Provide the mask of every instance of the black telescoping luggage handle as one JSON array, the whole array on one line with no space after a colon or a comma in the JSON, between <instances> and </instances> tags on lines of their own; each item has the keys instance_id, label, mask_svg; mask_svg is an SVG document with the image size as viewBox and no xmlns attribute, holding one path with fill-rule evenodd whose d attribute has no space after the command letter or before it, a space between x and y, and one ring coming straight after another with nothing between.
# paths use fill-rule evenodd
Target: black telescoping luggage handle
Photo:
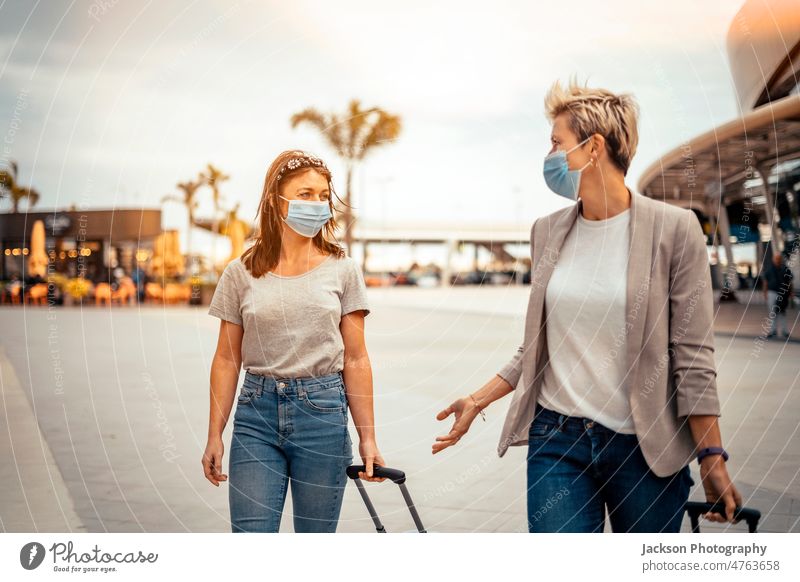
<instances>
[{"instance_id":1,"label":"black telescoping luggage handle","mask_svg":"<svg viewBox=\"0 0 800 582\"><path fill-rule=\"evenodd\" d=\"M719 501L713 503L689 501L685 503L685 509L690 518L693 533L699 533L699 515L711 512L726 516L726 510L723 502ZM743 519L747 522L749 533L755 533L761 516L760 510L744 507L736 507L734 511L734 519L739 520Z\"/></svg>"},{"instance_id":2,"label":"black telescoping luggage handle","mask_svg":"<svg viewBox=\"0 0 800 582\"><path fill-rule=\"evenodd\" d=\"M400 486L418 529L421 533L425 531L405 486L406 477L403 471L378 465L373 465L373 477L389 479ZM699 533L699 515L711 512L726 515L725 505L720 500L714 503L687 501L684 507L690 518L693 533ZM386 533L364 489L359 476L360 471L366 473L366 465L352 465L347 467L346 473L349 478L355 480L379 532ZM746 520L750 533L755 533L761 516L761 511L752 508L742 507L736 507L734 511L734 520Z\"/></svg>"},{"instance_id":3,"label":"black telescoping luggage handle","mask_svg":"<svg viewBox=\"0 0 800 582\"><path fill-rule=\"evenodd\" d=\"M406 478L405 473L400 470L373 464L373 477L389 479L398 485L419 533L427 533L424 527L408 490L405 484ZM377 532L382 533L387 533L370 499L359 475L360 472L366 473L366 465L351 465L346 468L346 473L349 478L353 479L373 521Z\"/></svg>"},{"instance_id":4,"label":"black telescoping luggage handle","mask_svg":"<svg viewBox=\"0 0 800 582\"><path fill-rule=\"evenodd\" d=\"M404 472L399 470L378 465L373 465L373 477L380 478L388 478L398 485L404 483L406 479ZM347 467L346 471L347 475L350 479L359 479L359 472L367 473L366 465L352 465Z\"/></svg>"}]
</instances>

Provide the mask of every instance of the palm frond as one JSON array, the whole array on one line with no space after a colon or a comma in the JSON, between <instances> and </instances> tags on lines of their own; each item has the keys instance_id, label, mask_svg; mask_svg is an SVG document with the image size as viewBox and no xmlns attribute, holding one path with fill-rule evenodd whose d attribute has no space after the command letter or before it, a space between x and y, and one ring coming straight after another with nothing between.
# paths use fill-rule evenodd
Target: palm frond
<instances>
[{"instance_id":1,"label":"palm frond","mask_svg":"<svg viewBox=\"0 0 800 582\"><path fill-rule=\"evenodd\" d=\"M317 129L340 156L346 155L339 122L338 117L334 115L327 116L314 108L308 108L298 113L294 114L290 119L290 123L293 129L302 124L307 124Z\"/></svg>"},{"instance_id":2,"label":"palm frond","mask_svg":"<svg viewBox=\"0 0 800 582\"><path fill-rule=\"evenodd\" d=\"M29 208L36 205L40 199L40 194L34 189L30 188L26 188L27 192L26 195L28 207Z\"/></svg>"},{"instance_id":3,"label":"palm frond","mask_svg":"<svg viewBox=\"0 0 800 582\"><path fill-rule=\"evenodd\" d=\"M361 160L366 156L368 152L377 147L393 142L398 136L401 130L402 125L399 116L390 114L382 110L378 110L378 119L370 128L369 132L360 144L359 153L357 159Z\"/></svg>"}]
</instances>

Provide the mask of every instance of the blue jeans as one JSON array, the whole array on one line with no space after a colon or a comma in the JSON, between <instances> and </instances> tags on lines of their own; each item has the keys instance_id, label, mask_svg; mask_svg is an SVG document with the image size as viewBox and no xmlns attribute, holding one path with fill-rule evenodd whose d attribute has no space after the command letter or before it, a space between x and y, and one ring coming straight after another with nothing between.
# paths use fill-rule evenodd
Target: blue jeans
<instances>
[{"instance_id":1,"label":"blue jeans","mask_svg":"<svg viewBox=\"0 0 800 582\"><path fill-rule=\"evenodd\" d=\"M688 465L668 477L659 477L651 471L641 451L636 434L621 434L587 418L564 415L536 404L536 414L529 431L529 445L527 457L527 500L529 532L603 532L606 508L612 530L616 532L679 532L684 509L693 482Z\"/></svg>"},{"instance_id":2,"label":"blue jeans","mask_svg":"<svg viewBox=\"0 0 800 582\"><path fill-rule=\"evenodd\" d=\"M352 463L352 444L348 430L348 414L346 393L341 373L314 378L273 379L247 372L237 401L229 463L229 500L232 532L278 532L288 485L292 487L294 532L335 532L339 517L344 489L347 483L346 467Z\"/></svg>"}]
</instances>

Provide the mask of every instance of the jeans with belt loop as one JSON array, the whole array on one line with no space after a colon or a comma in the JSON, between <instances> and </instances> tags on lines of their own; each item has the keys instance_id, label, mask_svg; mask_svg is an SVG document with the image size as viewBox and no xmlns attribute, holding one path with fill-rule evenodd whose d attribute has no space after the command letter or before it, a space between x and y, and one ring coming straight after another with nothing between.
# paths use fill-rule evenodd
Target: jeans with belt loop
<instances>
[{"instance_id":1,"label":"jeans with belt loop","mask_svg":"<svg viewBox=\"0 0 800 582\"><path fill-rule=\"evenodd\" d=\"M288 486L291 486L294 532L335 532L342 504L342 499L347 480L345 470L352 462L352 444L348 429L348 406L342 372L319 377L275 379L247 372L237 401L229 461L229 500L232 532L278 532Z\"/></svg>"},{"instance_id":2,"label":"jeans with belt loop","mask_svg":"<svg viewBox=\"0 0 800 582\"><path fill-rule=\"evenodd\" d=\"M527 458L527 507L529 532L603 532L606 508L613 532L679 532L688 495L693 483L688 464L672 475L660 477L651 471L641 451L637 435L618 433L588 418L569 416L543 407L537 403L535 416L530 428Z\"/></svg>"}]
</instances>

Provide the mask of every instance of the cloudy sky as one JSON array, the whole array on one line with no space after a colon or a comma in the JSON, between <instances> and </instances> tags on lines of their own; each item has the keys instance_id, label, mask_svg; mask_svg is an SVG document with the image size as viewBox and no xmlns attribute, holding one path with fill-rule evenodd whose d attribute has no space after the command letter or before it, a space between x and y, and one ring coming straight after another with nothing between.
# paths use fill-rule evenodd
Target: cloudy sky
<instances>
[{"instance_id":1,"label":"cloudy sky","mask_svg":"<svg viewBox=\"0 0 800 582\"><path fill-rule=\"evenodd\" d=\"M542 159L549 149L549 126L543 112L543 95L552 81L575 75L591 84L634 93L642 108L640 147L629 175L631 187L645 168L669 148L738 114L725 51L725 35L742 2L727 0L520 2L293 2L212 0L156 2L126 0L0 1L0 131L5 137L3 159L19 160L22 181L39 189L42 208L65 207L72 203L99 208L159 205L159 199L211 161L232 176L222 191L228 203L241 201L241 218L253 219L267 166L276 154L287 148L309 149L328 160L342 191L343 174L331 151L312 128L290 129L289 116L309 106L340 112L353 97L403 116L403 131L398 141L369 156L356 179L356 203L362 216L377 222L404 221L526 223L563 205L544 185L541 172ZM164 226L180 225L180 211L167 209Z\"/></svg>"}]
</instances>

